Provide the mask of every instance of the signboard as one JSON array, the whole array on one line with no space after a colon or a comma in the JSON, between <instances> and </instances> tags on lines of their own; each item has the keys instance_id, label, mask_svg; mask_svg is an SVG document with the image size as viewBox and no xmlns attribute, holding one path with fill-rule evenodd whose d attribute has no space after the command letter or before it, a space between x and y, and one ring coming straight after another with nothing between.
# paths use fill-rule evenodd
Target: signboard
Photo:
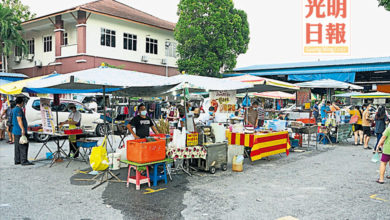
<instances>
[{"instance_id":1,"label":"signboard","mask_svg":"<svg viewBox=\"0 0 390 220\"><path fill-rule=\"evenodd\" d=\"M339 124L337 130L337 141L340 142L346 141L351 137L352 131L352 125L348 124Z\"/></svg>"},{"instance_id":2,"label":"signboard","mask_svg":"<svg viewBox=\"0 0 390 220\"><path fill-rule=\"evenodd\" d=\"M302 22L303 46L303 55L350 55L351 35L351 22L350 18L351 0L302 0L303 16Z\"/></svg>"},{"instance_id":3,"label":"signboard","mask_svg":"<svg viewBox=\"0 0 390 220\"><path fill-rule=\"evenodd\" d=\"M296 105L297 107L301 106L305 107L306 103L311 103L311 90L308 88L301 88L296 94Z\"/></svg>"},{"instance_id":4,"label":"signboard","mask_svg":"<svg viewBox=\"0 0 390 220\"><path fill-rule=\"evenodd\" d=\"M41 112L42 124L43 132L48 133L54 133L55 131L55 127L52 113L50 104L51 100L49 99L41 98L40 101L40 108Z\"/></svg>"},{"instance_id":5,"label":"signboard","mask_svg":"<svg viewBox=\"0 0 390 220\"><path fill-rule=\"evenodd\" d=\"M214 109L215 112L224 113L234 113L236 109L236 101L237 103L236 96L236 91L224 90L222 91L211 91L210 94L210 106L213 106L215 110Z\"/></svg>"},{"instance_id":6,"label":"signboard","mask_svg":"<svg viewBox=\"0 0 390 220\"><path fill-rule=\"evenodd\" d=\"M198 133L191 133L187 134L187 146L197 146L198 144Z\"/></svg>"},{"instance_id":7,"label":"signboard","mask_svg":"<svg viewBox=\"0 0 390 220\"><path fill-rule=\"evenodd\" d=\"M380 105L386 104L386 99L374 99L373 104Z\"/></svg>"}]
</instances>

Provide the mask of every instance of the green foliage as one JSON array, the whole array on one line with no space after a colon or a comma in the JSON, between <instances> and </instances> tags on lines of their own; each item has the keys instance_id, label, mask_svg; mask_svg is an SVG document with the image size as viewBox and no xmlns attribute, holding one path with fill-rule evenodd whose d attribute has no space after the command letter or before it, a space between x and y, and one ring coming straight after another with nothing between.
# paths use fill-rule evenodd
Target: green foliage
<instances>
[{"instance_id":1,"label":"green foliage","mask_svg":"<svg viewBox=\"0 0 390 220\"><path fill-rule=\"evenodd\" d=\"M27 46L25 40L22 38L21 33L22 29L21 25L21 21L14 12L14 10L1 4L0 5L0 52L7 56L13 53L13 50L16 45L25 55L27 52Z\"/></svg>"},{"instance_id":2,"label":"green foliage","mask_svg":"<svg viewBox=\"0 0 390 220\"><path fill-rule=\"evenodd\" d=\"M390 0L378 0L379 4L379 6L383 6L386 10L390 11Z\"/></svg>"},{"instance_id":3,"label":"green foliage","mask_svg":"<svg viewBox=\"0 0 390 220\"><path fill-rule=\"evenodd\" d=\"M21 1L22 0L1 0L3 6L11 8L16 17L20 19L23 22L31 19L35 17L37 15L35 14L30 12L29 6L23 5Z\"/></svg>"},{"instance_id":4,"label":"green foliage","mask_svg":"<svg viewBox=\"0 0 390 220\"><path fill-rule=\"evenodd\" d=\"M247 52L249 41L249 27L246 13L241 10L235 9L232 0L181 0L178 6L179 21L176 25L175 34L175 38L179 43L177 49L180 56L178 62L179 70L184 71L189 74L195 74L220 77L220 71L231 70L235 67L238 55Z\"/></svg>"}]
</instances>

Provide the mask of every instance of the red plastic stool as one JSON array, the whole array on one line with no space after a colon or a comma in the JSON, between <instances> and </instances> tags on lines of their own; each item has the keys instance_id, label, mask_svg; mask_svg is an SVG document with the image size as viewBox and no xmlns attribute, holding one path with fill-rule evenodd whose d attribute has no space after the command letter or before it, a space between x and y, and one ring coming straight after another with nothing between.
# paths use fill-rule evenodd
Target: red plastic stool
<instances>
[{"instance_id":1,"label":"red plastic stool","mask_svg":"<svg viewBox=\"0 0 390 220\"><path fill-rule=\"evenodd\" d=\"M137 167L132 165L129 165L128 172L127 182L127 186L128 188L130 183L135 184L136 184L136 190L140 190L140 185L146 183L148 183L149 188L151 186L150 183L149 171L148 166L144 166L146 167L146 170L147 176L143 176L140 171L138 171ZM136 175L134 176L130 176L131 171L132 167L136 171Z\"/></svg>"}]
</instances>

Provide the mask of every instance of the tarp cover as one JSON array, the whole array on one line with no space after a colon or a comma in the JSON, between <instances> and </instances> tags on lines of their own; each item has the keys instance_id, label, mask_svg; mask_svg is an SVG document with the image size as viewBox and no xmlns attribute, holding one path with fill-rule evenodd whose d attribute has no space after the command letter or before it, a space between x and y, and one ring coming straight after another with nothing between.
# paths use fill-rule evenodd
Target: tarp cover
<instances>
[{"instance_id":1,"label":"tarp cover","mask_svg":"<svg viewBox=\"0 0 390 220\"><path fill-rule=\"evenodd\" d=\"M103 67L97 68L84 70L66 74L61 74L57 76L38 80L27 84L26 91L34 91L37 93L51 93L56 94L79 93L91 93L102 92L103 86L106 88L106 92L121 91L121 95L132 96L139 96L143 95L146 96L155 95L172 88L178 84L166 77L150 74L132 71Z\"/></svg>"},{"instance_id":2,"label":"tarp cover","mask_svg":"<svg viewBox=\"0 0 390 220\"><path fill-rule=\"evenodd\" d=\"M292 75L288 75L288 80L291 81L302 81L300 82L327 79L331 79L343 82L355 83L355 75L357 75L353 72L354 73L331 73L311 74L306 74Z\"/></svg>"},{"instance_id":3,"label":"tarp cover","mask_svg":"<svg viewBox=\"0 0 390 220\"><path fill-rule=\"evenodd\" d=\"M246 83L251 84L255 87L248 89L248 92L257 92L278 91L294 91L299 90L299 86L289 83L277 80L265 78L263 77L253 76L248 74L240 76L224 78L226 79L224 80L229 80L242 82ZM244 90L240 90L237 92L245 92Z\"/></svg>"},{"instance_id":4,"label":"tarp cover","mask_svg":"<svg viewBox=\"0 0 390 220\"><path fill-rule=\"evenodd\" d=\"M328 79L324 79L322 80L318 80L300 83L297 83L298 86L308 88L320 88L339 89L348 89L361 90L365 89L363 87L352 84L347 83L338 81L336 80Z\"/></svg>"}]
</instances>

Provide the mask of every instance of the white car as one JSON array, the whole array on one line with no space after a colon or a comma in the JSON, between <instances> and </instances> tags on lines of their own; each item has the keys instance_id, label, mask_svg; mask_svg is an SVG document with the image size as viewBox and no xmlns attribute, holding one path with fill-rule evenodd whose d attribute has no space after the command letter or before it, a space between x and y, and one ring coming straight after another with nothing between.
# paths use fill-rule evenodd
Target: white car
<instances>
[{"instance_id":1,"label":"white car","mask_svg":"<svg viewBox=\"0 0 390 220\"><path fill-rule=\"evenodd\" d=\"M56 118L56 112L55 107L58 111L58 123L67 120L70 112L67 107L69 103L75 104L76 108L82 115L81 124L85 131L89 133L94 133L99 136L102 136L104 132L104 128L103 121L100 117L100 114L93 111L89 109L83 104L77 101L71 100L60 99L60 104L58 107L52 106L52 111L54 123L57 123ZM46 140L51 137L49 135L39 134L35 132L42 128L42 122L40 108L40 98L36 97L30 98L25 106L26 112L25 112L28 125L28 133L33 135L35 140L41 142Z\"/></svg>"}]
</instances>

